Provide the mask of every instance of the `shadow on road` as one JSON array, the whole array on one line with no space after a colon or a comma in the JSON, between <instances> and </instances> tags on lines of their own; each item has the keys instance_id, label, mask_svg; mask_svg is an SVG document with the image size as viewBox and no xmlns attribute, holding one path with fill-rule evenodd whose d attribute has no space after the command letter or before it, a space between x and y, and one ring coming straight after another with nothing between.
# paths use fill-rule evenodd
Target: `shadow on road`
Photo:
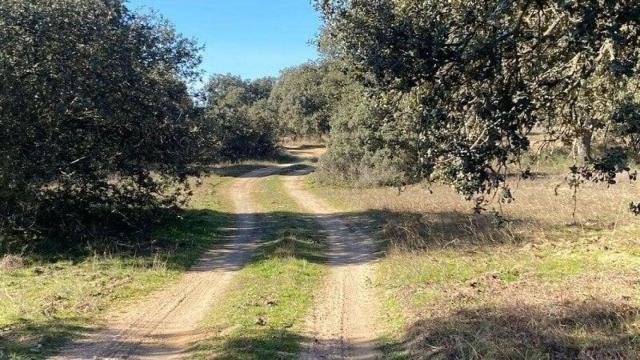
<instances>
[{"instance_id":1,"label":"shadow on road","mask_svg":"<svg viewBox=\"0 0 640 360\"><path fill-rule=\"evenodd\" d=\"M300 359L300 346L294 344L302 344L316 341L299 335L287 329L266 328L261 330L252 331L240 336L229 339L223 336L214 336L193 346L192 351L197 354L215 354L215 358L228 360L243 359L268 360L277 359ZM375 349L370 342L345 342L341 339L317 342L317 346L328 347L346 347L352 349ZM375 351L369 352L360 350L357 359L366 360L378 359L379 353ZM291 346L283 347L282 344L292 344Z\"/></svg>"}]
</instances>

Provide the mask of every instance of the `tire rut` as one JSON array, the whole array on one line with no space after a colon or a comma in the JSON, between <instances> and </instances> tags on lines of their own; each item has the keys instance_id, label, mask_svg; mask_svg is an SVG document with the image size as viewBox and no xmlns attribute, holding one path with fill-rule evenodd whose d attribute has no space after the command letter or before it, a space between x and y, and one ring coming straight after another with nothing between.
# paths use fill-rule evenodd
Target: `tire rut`
<instances>
[{"instance_id":1,"label":"tire rut","mask_svg":"<svg viewBox=\"0 0 640 360\"><path fill-rule=\"evenodd\" d=\"M304 344L301 359L309 360L316 359L380 359L383 355L377 350L375 325L379 307L372 287L373 265L376 256L375 246L369 236L362 231L351 229L347 221L336 210L302 187L301 176L291 176L285 179L285 187L289 195L296 200L300 207L313 214L327 236L329 244L329 273L321 289L315 294L313 311L307 319L306 324L308 341Z\"/></svg>"},{"instance_id":2,"label":"tire rut","mask_svg":"<svg viewBox=\"0 0 640 360\"><path fill-rule=\"evenodd\" d=\"M84 359L150 359L157 360L178 359L187 356L189 348L199 337L198 326L214 305L221 300L236 274L252 256L259 243L259 238L256 207L251 196L259 178L278 172L283 166L272 166L250 172L237 179L229 189L231 195L236 216L233 232L229 241L206 252L186 274L176 283L166 288L153 293L143 300L130 306L118 315L109 320L104 328L66 347L52 359L61 360Z\"/></svg>"}]
</instances>

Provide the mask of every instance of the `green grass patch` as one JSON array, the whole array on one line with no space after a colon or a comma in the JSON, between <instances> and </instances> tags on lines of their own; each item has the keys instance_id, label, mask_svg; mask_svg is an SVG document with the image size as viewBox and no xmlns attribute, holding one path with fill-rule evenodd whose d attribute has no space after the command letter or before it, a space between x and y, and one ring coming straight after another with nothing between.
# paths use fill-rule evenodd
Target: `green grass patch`
<instances>
[{"instance_id":1,"label":"green grass patch","mask_svg":"<svg viewBox=\"0 0 640 360\"><path fill-rule=\"evenodd\" d=\"M300 349L302 321L312 305L312 295L326 272L324 257L326 241L320 235L312 218L303 214L293 200L287 196L282 186L282 176L271 176L262 180L260 189L255 195L255 199L264 212L260 219L265 236L258 253L234 280L235 285L222 303L214 309L207 324L214 335L194 346L194 358L199 359L209 358L214 355L220 359L266 359L295 358Z\"/></svg>"},{"instance_id":2,"label":"green grass patch","mask_svg":"<svg viewBox=\"0 0 640 360\"><path fill-rule=\"evenodd\" d=\"M44 359L65 343L100 325L103 315L119 308L178 278L199 256L203 251L224 238L224 229L229 223L229 215L224 212L226 204L224 198L219 197L213 187L225 188L217 179L210 178L197 193L198 197L179 219L164 225L154 233L153 240L139 249L129 251L125 253L93 254L84 256L56 254L56 261L42 255L22 256L23 265L8 271L0 271L0 359Z\"/></svg>"},{"instance_id":3,"label":"green grass patch","mask_svg":"<svg viewBox=\"0 0 640 360\"><path fill-rule=\"evenodd\" d=\"M544 282L560 282L591 273L607 271L627 271L638 269L640 258L632 253L632 248L624 247L620 248L598 249L574 247L563 249L556 244L541 244L534 248L528 247L506 246L492 249L488 251L462 251L455 249L430 249L422 254L406 254L394 255L382 260L380 266L380 278L387 288L398 288L406 286L446 283L457 284L468 282L484 274L492 274L501 280L508 282L515 282L525 279L534 278Z\"/></svg>"},{"instance_id":4,"label":"green grass patch","mask_svg":"<svg viewBox=\"0 0 640 360\"><path fill-rule=\"evenodd\" d=\"M622 358L639 350L640 343L634 340L639 334L640 316L639 289L630 283L639 270L638 244L626 243L603 245L573 239L566 242L516 246L510 245L475 250L445 249L430 249L422 253L395 253L381 260L378 270L378 286L386 292L386 303L401 302L392 308L406 309L413 319L393 328L383 341L387 358L403 359L406 341L411 342L412 351L443 351L436 358L446 358L452 354L462 358L548 358L549 348L556 348L570 359L582 352L597 354L621 354ZM411 336L425 337L421 342L413 343Z\"/></svg>"},{"instance_id":5,"label":"green grass patch","mask_svg":"<svg viewBox=\"0 0 640 360\"><path fill-rule=\"evenodd\" d=\"M405 314L402 308L403 306L402 302L392 294L389 293L388 296L384 296L384 301L382 305L382 313L379 322L385 325L382 336L378 341L381 345L380 349L384 355L384 359L395 360L409 360L410 358L405 348L401 346L403 330L407 321Z\"/></svg>"}]
</instances>

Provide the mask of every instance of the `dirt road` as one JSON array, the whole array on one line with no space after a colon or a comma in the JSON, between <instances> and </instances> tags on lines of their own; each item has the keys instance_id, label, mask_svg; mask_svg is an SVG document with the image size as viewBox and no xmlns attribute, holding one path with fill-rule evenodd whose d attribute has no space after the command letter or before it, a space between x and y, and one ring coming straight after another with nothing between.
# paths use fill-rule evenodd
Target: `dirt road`
<instances>
[{"instance_id":1,"label":"dirt road","mask_svg":"<svg viewBox=\"0 0 640 360\"><path fill-rule=\"evenodd\" d=\"M174 359L184 357L189 346L197 337L197 329L199 324L210 310L222 297L239 269L250 259L257 245L259 238L256 209L251 197L258 179L278 171L281 166L273 166L256 170L246 174L237 180L229 189L237 216L232 237L225 245L218 246L206 253L178 282L167 288L156 292L139 303L134 304L117 316L109 319L104 329L68 346L55 359L63 360L78 359L152 359L157 360Z\"/></svg>"},{"instance_id":2,"label":"dirt road","mask_svg":"<svg viewBox=\"0 0 640 360\"><path fill-rule=\"evenodd\" d=\"M303 188L302 177L298 176L286 177L285 184L288 193L303 209L314 215L326 234L329 242L329 260L330 272L325 281L323 286L314 296L314 311L308 316L306 337L310 339L305 345L301 359L378 359L382 356L376 349L376 317L378 313L378 305L372 289L373 263L375 259L375 248L370 238L360 231L351 229L344 216L313 194Z\"/></svg>"}]
</instances>

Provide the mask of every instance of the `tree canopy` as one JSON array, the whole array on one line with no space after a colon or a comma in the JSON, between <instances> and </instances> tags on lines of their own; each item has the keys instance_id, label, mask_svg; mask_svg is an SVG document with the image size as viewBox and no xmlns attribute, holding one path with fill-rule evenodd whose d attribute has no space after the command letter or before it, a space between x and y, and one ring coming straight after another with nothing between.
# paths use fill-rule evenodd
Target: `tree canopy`
<instances>
[{"instance_id":1,"label":"tree canopy","mask_svg":"<svg viewBox=\"0 0 640 360\"><path fill-rule=\"evenodd\" d=\"M216 161L234 161L252 158L264 158L275 154L277 147L277 120L274 112L268 103L275 80L271 78L262 78L251 81L245 80L238 76L217 74L212 76L207 84L205 93L206 103L202 120L209 146L205 148L207 152L203 157Z\"/></svg>"},{"instance_id":2,"label":"tree canopy","mask_svg":"<svg viewBox=\"0 0 640 360\"><path fill-rule=\"evenodd\" d=\"M316 3L326 19L321 41L326 53L344 64L348 72L364 86L374 118L351 130L360 133L364 130L373 134L364 141L365 153L386 154L395 169L404 175L399 184L429 179L439 179L453 184L457 190L469 198L504 186L506 166L517 162L520 155L530 149L530 132L534 127L547 126L550 135L568 138L582 137L625 117L617 113L633 114L630 98L622 90L637 76L640 21L640 10L635 1L544 1L522 0L516 1L380 0L323 0Z\"/></svg>"},{"instance_id":3,"label":"tree canopy","mask_svg":"<svg viewBox=\"0 0 640 360\"><path fill-rule=\"evenodd\" d=\"M213 75L206 84L201 102L189 90L199 75L200 47L192 40L179 36L171 24L157 16L130 11L123 0L88 0L33 1L7 0L0 2L0 42L11 45L0 48L0 232L28 238L75 235L90 237L105 230L139 229L149 211L174 207L187 195L186 179L196 164L272 156L277 150L279 136L329 138L329 150L319 166L333 179L400 186L426 180L447 182L480 207L486 194L500 189L505 200L512 195L506 185L508 167L519 164L521 155L531 150L531 131L542 128L547 140L573 144L579 154L570 179L603 181L614 184L618 173L629 170L629 155L637 158L640 145L640 50L640 8L635 0L558 1L554 0L481 1L419 0L316 0L325 22L318 43L324 58L284 70L279 78L247 80L231 75ZM592 149L592 139L601 139L602 148Z\"/></svg>"},{"instance_id":4,"label":"tree canopy","mask_svg":"<svg viewBox=\"0 0 640 360\"><path fill-rule=\"evenodd\" d=\"M335 113L339 112L342 105L342 99L345 93L350 91L351 79L344 74L336 65L330 61L304 63L299 66L285 69L276 83L269 101L277 112L281 134L297 137L321 137L329 135L331 128L331 121Z\"/></svg>"},{"instance_id":5,"label":"tree canopy","mask_svg":"<svg viewBox=\"0 0 640 360\"><path fill-rule=\"evenodd\" d=\"M179 198L179 183L185 179L197 145L193 136L193 102L186 83L198 75L196 68L200 61L198 44L181 36L162 18L130 12L121 0L84 0L34 1L8 0L0 2L0 44L11 44L0 48L0 229L33 237L53 235L91 237L104 232L118 232L124 227L135 228L145 209L173 206Z\"/></svg>"}]
</instances>

